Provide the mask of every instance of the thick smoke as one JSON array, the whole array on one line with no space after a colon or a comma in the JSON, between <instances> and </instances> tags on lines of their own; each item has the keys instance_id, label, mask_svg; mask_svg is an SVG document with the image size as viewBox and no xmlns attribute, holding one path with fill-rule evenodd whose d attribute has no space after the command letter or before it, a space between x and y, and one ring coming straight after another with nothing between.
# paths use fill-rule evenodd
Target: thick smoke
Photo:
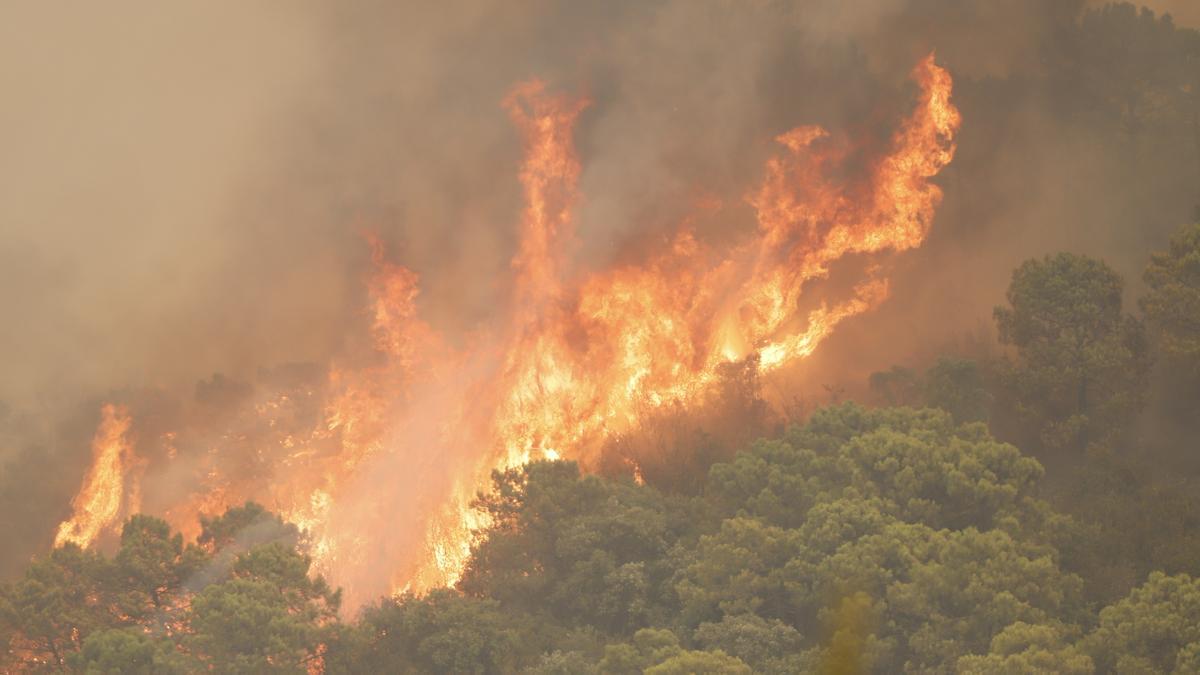
<instances>
[{"instance_id":1,"label":"thick smoke","mask_svg":"<svg viewBox=\"0 0 1200 675\"><path fill-rule=\"evenodd\" d=\"M324 70L328 50L313 13L294 3L260 3L253 10L234 3L187 8L122 0L102 6L70 7L31 2L6 3L0 14L0 82L6 95L0 120L5 156L0 175L0 298L8 326L0 335L6 367L0 397L15 408L115 387L188 384L204 372L242 370L280 359L318 356L335 342L326 319L344 303L337 290L344 262L301 234L277 228L267 236L257 218L241 211L257 174L275 172L280 126L291 125L296 107ZM248 266L240 247L254 246L260 264Z\"/></svg>"},{"instance_id":2,"label":"thick smoke","mask_svg":"<svg viewBox=\"0 0 1200 675\"><path fill-rule=\"evenodd\" d=\"M352 354L364 331L362 278L369 265L361 231L378 231L399 260L421 274L421 315L453 337L489 321L507 295L520 195L516 177L520 141L499 104L513 83L533 77L592 101L575 134L583 167L577 266L587 270L638 257L703 203L723 202L722 219L696 222L701 237L730 243L755 225L744 200L778 134L798 124L818 124L880 144L910 103L909 68L932 49L953 73L964 118L959 157L941 178L947 201L924 248L893 259L892 299L872 315L847 322L787 384L789 397L818 397L900 360L920 359L984 327L1018 261L1063 248L1107 257L1133 282L1147 255L1200 203L1200 147L1086 114L1086 97L1058 80L1082 46L1076 36L1085 0L900 0L727 3L669 2L317 2L210 3L194 8L128 0L97 7L10 3L0 10L0 82L7 100L0 113L0 304L7 322L0 339L6 374L0 385L0 459L11 460L0 487L0 538L19 542L0 574L46 544L82 474L101 398L128 401L146 452L165 453L160 435L184 423L203 426L195 411L223 420L254 385L269 390L280 372L318 374L330 359ZM1200 26L1190 2L1162 0L1155 8Z\"/></svg>"},{"instance_id":3,"label":"thick smoke","mask_svg":"<svg viewBox=\"0 0 1200 675\"><path fill-rule=\"evenodd\" d=\"M1200 5L1190 0L1148 0L1144 5L1148 8L1160 14L1170 14L1177 25L1190 28L1200 28ZM1096 0L1092 0L1091 5L1099 7L1107 3Z\"/></svg>"}]
</instances>

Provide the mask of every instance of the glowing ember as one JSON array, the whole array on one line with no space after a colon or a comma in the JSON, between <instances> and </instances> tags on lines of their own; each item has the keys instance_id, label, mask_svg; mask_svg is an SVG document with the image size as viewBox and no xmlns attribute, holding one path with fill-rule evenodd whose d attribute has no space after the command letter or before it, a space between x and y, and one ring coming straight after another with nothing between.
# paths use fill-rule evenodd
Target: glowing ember
<instances>
[{"instance_id":1,"label":"glowing ember","mask_svg":"<svg viewBox=\"0 0 1200 675\"><path fill-rule=\"evenodd\" d=\"M757 230L740 245L721 252L706 246L683 225L663 250L646 256L642 263L587 275L572 273L573 217L580 168L571 133L587 102L548 94L538 81L517 86L503 104L523 137L525 158L518 172L524 195L510 312L494 331L472 334L465 347L453 347L417 316L418 275L389 261L380 242L371 240L373 272L367 280L375 360L368 367L331 369L322 418L305 427L289 417L301 402L285 396L257 402L253 453L231 450L252 442L231 432L198 466L198 490L167 511L175 527L240 500L256 499L300 525L309 535L317 567L346 588L350 608L380 593L456 583L469 556L474 531L487 524L469 504L493 472L534 460L568 458L594 468L606 441L637 430L648 410L701 405L720 381L722 366L754 356L761 370L773 371L811 354L841 321L877 306L889 292L880 266L870 264L846 297L800 306L806 284L830 276L832 264L851 255L907 250L922 244L942 195L929 180L952 160L960 115L950 102L951 79L930 56L913 71L920 92L915 110L894 135L887 152L845 178L850 145L815 127L800 127L778 137L781 153L767 162L761 185L746 198L757 214ZM115 439L121 449L129 417L110 412L97 435L96 463L76 502L77 517L64 524L58 538L90 537L117 515L124 450L108 451L101 439ZM240 470L247 454L262 457L271 470L259 475ZM116 471L116 502L94 496ZM631 459L634 480L642 482L641 467Z\"/></svg>"}]
</instances>

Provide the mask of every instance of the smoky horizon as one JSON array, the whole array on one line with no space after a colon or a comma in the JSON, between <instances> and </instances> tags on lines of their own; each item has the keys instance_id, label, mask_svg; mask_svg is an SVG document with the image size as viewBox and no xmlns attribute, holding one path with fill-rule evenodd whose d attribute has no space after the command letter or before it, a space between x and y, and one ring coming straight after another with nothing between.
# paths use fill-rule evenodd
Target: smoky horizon
<instances>
[{"instance_id":1,"label":"smoky horizon","mask_svg":"<svg viewBox=\"0 0 1200 675\"><path fill-rule=\"evenodd\" d=\"M1128 3L1085 0L898 0L729 3L282 2L169 5L123 0L99 8L19 2L0 8L0 305L7 322L0 334L0 667L18 672L1186 672L1200 665L1198 558L1200 461L1193 451L1200 345L1200 7L1187 0ZM252 612L264 629L237 626Z\"/></svg>"}]
</instances>

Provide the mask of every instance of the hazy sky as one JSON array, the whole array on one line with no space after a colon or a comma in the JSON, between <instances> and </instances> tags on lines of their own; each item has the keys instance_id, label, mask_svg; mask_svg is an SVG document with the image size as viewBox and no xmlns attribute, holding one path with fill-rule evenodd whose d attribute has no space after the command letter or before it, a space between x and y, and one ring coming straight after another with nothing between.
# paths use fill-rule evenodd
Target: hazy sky
<instances>
[{"instance_id":1,"label":"hazy sky","mask_svg":"<svg viewBox=\"0 0 1200 675\"><path fill-rule=\"evenodd\" d=\"M645 215L634 210L689 194L699 169L713 182L748 185L773 128L837 119L841 105L868 105L876 82L850 82L842 99L810 95L796 79L781 87L762 76L792 38L769 19L736 17L691 3L667 3L651 14L636 3L597 6L530 2L517 11L495 0L412 7L365 0L331 6L305 0L66 3L10 0L0 6L0 271L1 401L24 405L65 392L186 384L219 370L235 374L286 361L325 358L339 349L366 253L355 233L381 219L403 222L403 260L423 273L427 296L444 300L431 309L476 320L498 293L488 279L503 277L517 195L514 166L518 143L497 103L515 80L539 74L599 99L578 134L585 165L580 229L588 247L615 250ZM904 0L842 3L815 0L798 4L791 29L831 35L870 31ZM1150 5L1175 14L1180 24L1200 25L1200 0L1157 0ZM1016 57L1002 50L984 50L974 69L985 75ZM969 73L977 42L939 47ZM915 53L894 54L900 78ZM736 158L728 150L749 144L752 151ZM812 67L813 87L823 87L819 67Z\"/></svg>"},{"instance_id":2,"label":"hazy sky","mask_svg":"<svg viewBox=\"0 0 1200 675\"><path fill-rule=\"evenodd\" d=\"M214 318L193 313L230 255L228 229L244 226L230 209L266 161L261 152L296 101L320 76L325 56L315 14L303 3L287 1L166 3L126 0L99 3L13 2L0 3L0 148L0 304L6 317L0 335L5 375L0 386L0 399L54 390L57 383L117 384L170 377L173 363L192 373L221 364L195 336L210 329Z\"/></svg>"}]
</instances>

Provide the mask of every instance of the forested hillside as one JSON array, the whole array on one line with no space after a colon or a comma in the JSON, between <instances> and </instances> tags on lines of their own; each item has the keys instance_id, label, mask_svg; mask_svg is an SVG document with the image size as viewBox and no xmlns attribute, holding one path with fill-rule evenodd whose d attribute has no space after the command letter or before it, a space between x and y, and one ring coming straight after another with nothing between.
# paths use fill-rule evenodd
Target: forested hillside
<instances>
[{"instance_id":1,"label":"forested hillside","mask_svg":"<svg viewBox=\"0 0 1200 675\"><path fill-rule=\"evenodd\" d=\"M1119 597L1106 600L1085 581L1108 564L1139 565L1099 539L1097 530L1046 503L1043 466L974 422L959 425L945 410L844 405L820 410L808 422L713 466L700 495L669 494L628 480L583 476L571 462L537 462L495 477L495 490L478 504L494 518L457 589L379 601L354 621L337 620L338 594L307 574L309 562L295 531L251 503L205 524L198 545L186 545L160 521L140 515L127 522L118 553L110 558L67 545L35 563L4 595L0 607L14 658L25 667L94 672L330 672L734 673L855 672L1195 672L1200 665L1200 581L1179 570L1146 573Z\"/></svg>"},{"instance_id":2,"label":"forested hillside","mask_svg":"<svg viewBox=\"0 0 1200 675\"><path fill-rule=\"evenodd\" d=\"M911 255L919 262L898 274L881 318L850 325L829 370L854 373L854 381L829 381L820 400L767 400L756 353L724 366L714 399L691 411L665 407L647 414L639 431L613 438L590 467L571 461L536 461L493 475L492 488L475 499L481 522L462 577L453 587L377 598L359 609L315 571L314 541L300 528L253 501L201 519L192 541L152 514L129 517L114 548L49 544L78 480L46 465L77 463L88 440L77 431L62 448L22 447L0 469L0 672L143 673L527 673L535 674L842 673L1200 673L1200 204L1188 224L1177 207L1200 193L1200 33L1124 3L1083 11L1046 29L1028 61L995 75L984 62L956 81L965 123L959 156L943 178L947 199L937 227L958 228ZM946 307L928 305L929 288L960 284L972 303L988 288L976 268L1014 266L1007 288L975 307L993 318L977 335L949 341L940 329L905 332L904 325L957 320ZM215 419L252 387L215 376L195 387ZM164 395L143 423L162 439L174 406ZM1013 195L1049 176L1057 182L1032 207ZM1031 169L1007 164L1034 152L1069 155ZM861 344L886 345L885 368L852 352ZM1031 235L1048 244L1035 257L1007 241ZM271 375L305 383L316 378L299 365ZM1092 185L1123 185L1121 194L1083 194ZM958 254L995 245L987 262ZM854 331L878 331L896 325L867 344ZM1013 219L1023 223L1016 235L1001 227Z\"/></svg>"},{"instance_id":3,"label":"forested hillside","mask_svg":"<svg viewBox=\"0 0 1200 675\"><path fill-rule=\"evenodd\" d=\"M831 404L721 460L679 467L702 477L648 484L635 474L582 475L575 462L541 461L495 475L493 488L476 502L489 519L457 588L382 599L354 617L338 617L340 594L311 572L303 535L253 503L205 521L195 544L186 543L161 520L143 515L130 518L112 557L67 544L40 558L0 594L0 614L10 668L104 673L267 672L793 673L798 672L1176 672L1200 671L1200 566L1195 473L1183 471L1170 480L1152 470L1165 441L1141 442L1137 422L1150 411L1181 429L1196 428L1190 408L1162 403L1174 396L1193 397L1200 382L1195 350L1200 324L1186 316L1200 297L1200 224L1185 227L1147 266L1142 320L1126 312L1122 279L1102 261L1066 253L1028 261L1015 270L1006 301L994 314L1007 355L987 362L945 356L921 374L900 366L870 378L877 397L902 405Z\"/></svg>"}]
</instances>

